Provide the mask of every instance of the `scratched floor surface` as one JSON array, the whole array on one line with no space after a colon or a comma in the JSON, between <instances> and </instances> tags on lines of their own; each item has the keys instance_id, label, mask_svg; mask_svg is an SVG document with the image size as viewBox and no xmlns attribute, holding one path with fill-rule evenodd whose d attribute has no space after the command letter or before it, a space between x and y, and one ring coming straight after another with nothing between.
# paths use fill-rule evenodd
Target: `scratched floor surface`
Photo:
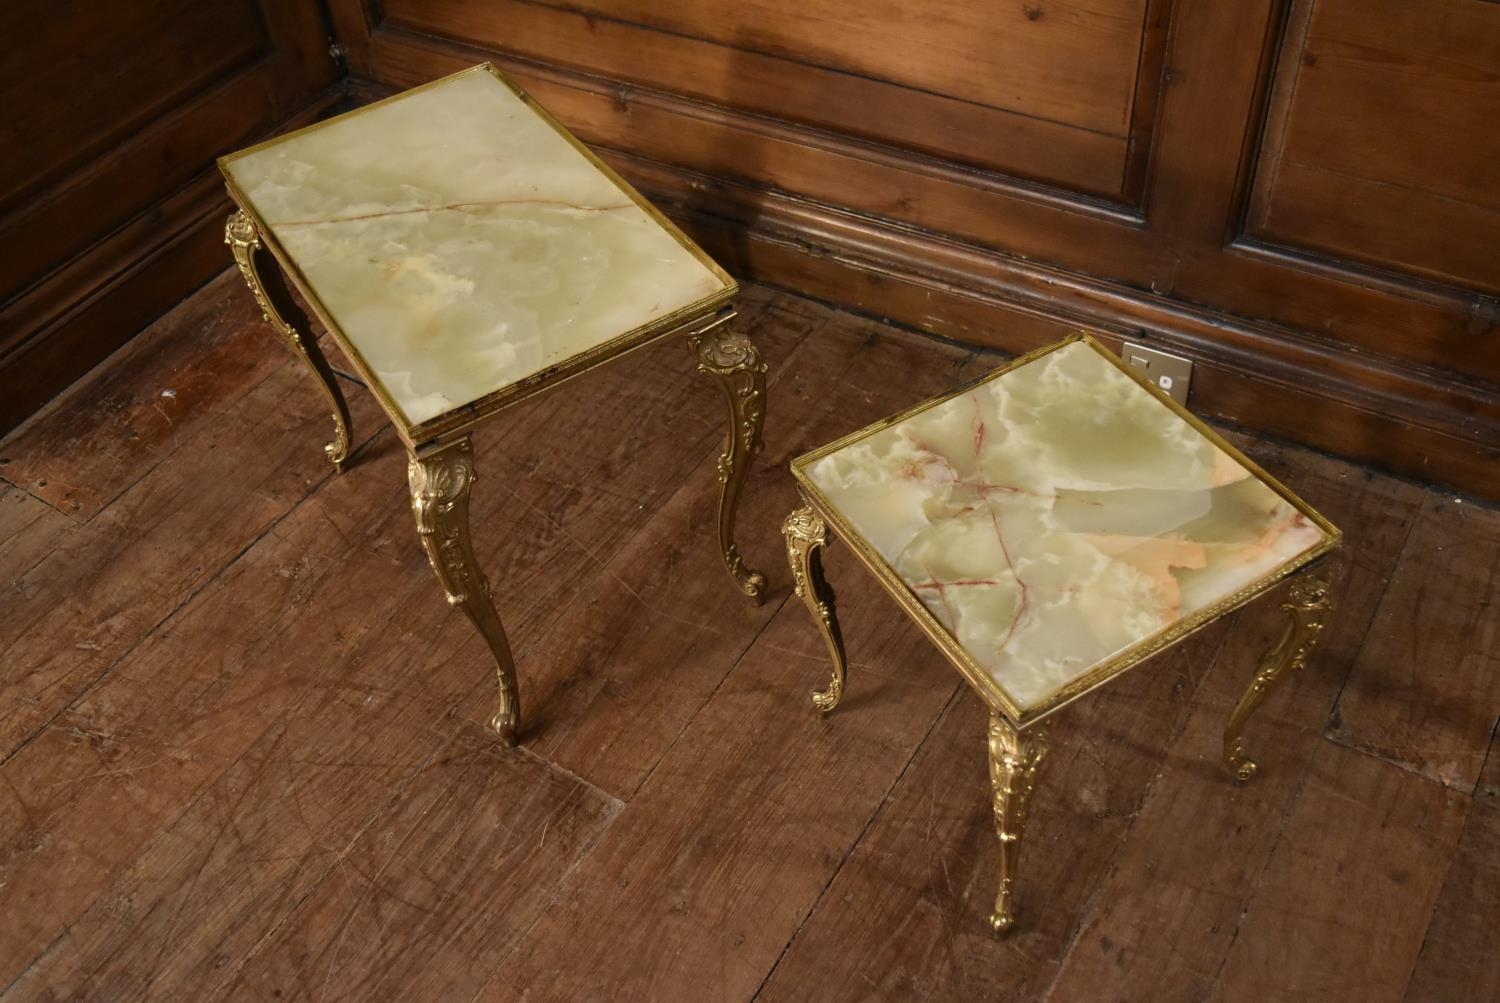
<instances>
[{"instance_id":1,"label":"scratched floor surface","mask_svg":"<svg viewBox=\"0 0 1500 1003\"><path fill-rule=\"evenodd\" d=\"M494 688L487 650L440 592L413 533L401 447L360 388L349 386L358 450L347 473L335 477L320 451L332 428L311 385L226 272L0 446L0 1000L1116 1000L1494 1000L1500 992L1500 511L1280 443L1237 440L1344 528L1348 544L1334 564L1341 604L1315 663L1261 710L1248 735L1261 775L1240 788L1217 765L1219 729L1281 621L1272 601L1227 619L1061 715L1026 834L1018 930L997 942L984 924L997 876L980 704L842 548L828 557L853 662L845 705L821 721L807 699L827 672L818 635L790 593L778 526L795 501L784 467L791 456L996 365L1000 359L890 328L767 288L749 289L741 314L773 367L766 440L741 513L742 550L773 582L767 602L752 607L734 591L711 545L722 403L679 345L659 345L505 415L477 435L476 540L518 657L525 725L520 749L499 749L484 728Z\"/></svg>"}]
</instances>

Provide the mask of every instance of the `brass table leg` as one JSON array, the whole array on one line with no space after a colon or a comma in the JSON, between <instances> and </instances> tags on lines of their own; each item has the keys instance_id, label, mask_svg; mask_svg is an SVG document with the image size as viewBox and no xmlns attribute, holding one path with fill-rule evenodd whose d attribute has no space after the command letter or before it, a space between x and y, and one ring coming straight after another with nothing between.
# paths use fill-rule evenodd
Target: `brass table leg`
<instances>
[{"instance_id":1,"label":"brass table leg","mask_svg":"<svg viewBox=\"0 0 1500 1003\"><path fill-rule=\"evenodd\" d=\"M829 539L826 525L809 506L793 511L784 522L783 529L793 576L795 594L802 599L818 624L832 661L832 675L826 691L812 693L812 701L819 711L825 713L832 711L840 700L845 684L847 664L841 633L837 620L833 593L823 574L820 551L827 546Z\"/></svg>"},{"instance_id":2,"label":"brass table leg","mask_svg":"<svg viewBox=\"0 0 1500 1003\"><path fill-rule=\"evenodd\" d=\"M1001 852L1001 874L995 909L989 920L996 934L1004 934L1014 926L1013 888L1018 871L1019 844L1026 824L1039 766L1046 752L1046 724L1019 731L998 714L992 714L988 734L989 765L993 794L993 806Z\"/></svg>"},{"instance_id":3,"label":"brass table leg","mask_svg":"<svg viewBox=\"0 0 1500 1003\"><path fill-rule=\"evenodd\" d=\"M311 333L304 335L286 317L290 315L305 322L305 317L292 298L276 266L264 249L253 221L242 211L237 211L226 221L225 238L240 270L262 312L263 318L274 327L303 359L320 385L332 409L334 440L324 446L324 451L340 473L347 457L350 441L350 414L333 372ZM257 258L270 265L262 274Z\"/></svg>"},{"instance_id":4,"label":"brass table leg","mask_svg":"<svg viewBox=\"0 0 1500 1003\"><path fill-rule=\"evenodd\" d=\"M718 535L721 552L727 568L741 589L749 596L760 599L765 585L765 576L759 572L747 569L738 552L734 537L737 505L753 457L762 447L762 431L765 409L765 375L767 368L749 337L731 331L722 325L688 336L688 345L698 363L698 371L717 378L723 388L729 408L730 426L725 448L718 462L718 475L721 487Z\"/></svg>"},{"instance_id":5,"label":"brass table leg","mask_svg":"<svg viewBox=\"0 0 1500 1003\"><path fill-rule=\"evenodd\" d=\"M418 532L430 563L452 606L460 606L488 644L496 662L499 687L498 708L490 723L508 747L516 744L519 724L519 705L515 668L510 648L490 593L488 581L479 569L472 546L468 515L468 501L475 474L470 440L467 436L450 444L410 455L408 467L412 504Z\"/></svg>"},{"instance_id":6,"label":"brass table leg","mask_svg":"<svg viewBox=\"0 0 1500 1003\"><path fill-rule=\"evenodd\" d=\"M1275 687L1291 673L1303 668L1318 643L1327 615L1334 607L1328 583L1321 578L1303 577L1292 581L1281 608L1288 613L1289 621L1281 639L1262 657L1253 680L1234 708L1224 732L1223 751L1225 764L1240 782L1248 781L1256 772L1257 764L1245 755L1242 732L1248 719Z\"/></svg>"}]
</instances>

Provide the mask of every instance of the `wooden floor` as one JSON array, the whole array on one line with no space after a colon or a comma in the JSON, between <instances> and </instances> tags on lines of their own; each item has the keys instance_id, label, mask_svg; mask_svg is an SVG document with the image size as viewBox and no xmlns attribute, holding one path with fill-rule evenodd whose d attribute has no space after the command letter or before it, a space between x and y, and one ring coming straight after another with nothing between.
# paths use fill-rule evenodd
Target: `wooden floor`
<instances>
[{"instance_id":1,"label":"wooden floor","mask_svg":"<svg viewBox=\"0 0 1500 1003\"><path fill-rule=\"evenodd\" d=\"M1240 788L1217 763L1221 725L1281 621L1273 601L1252 605L1067 711L1055 725L1022 861L1020 928L1000 942L985 925L997 876L980 703L843 549L829 556L853 663L845 706L821 721L807 699L827 671L819 637L790 590L778 526L795 501L785 466L793 455L992 367L1000 361L761 288L748 291L742 313L773 367L766 441L741 514L743 551L773 582L767 602L753 607L730 585L711 542L722 403L679 346L659 345L517 410L479 434L476 539L518 656L525 723L521 748L501 750L482 725L494 699L490 656L459 613L446 607L412 530L402 449L365 394L351 387L359 449L349 472L336 477L320 451L331 430L319 395L226 273L0 447L0 1000L911 1000L1500 1000L1500 511L1289 446L1239 440L1346 530L1335 570L1343 602L1314 664L1262 710L1248 733L1262 773Z\"/></svg>"}]
</instances>

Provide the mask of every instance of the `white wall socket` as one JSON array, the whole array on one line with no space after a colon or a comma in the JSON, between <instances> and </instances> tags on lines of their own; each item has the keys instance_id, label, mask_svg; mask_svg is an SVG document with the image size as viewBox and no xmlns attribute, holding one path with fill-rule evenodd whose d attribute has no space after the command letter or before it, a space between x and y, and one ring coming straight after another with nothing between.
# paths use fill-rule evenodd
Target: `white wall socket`
<instances>
[{"instance_id":1,"label":"white wall socket","mask_svg":"<svg viewBox=\"0 0 1500 1003\"><path fill-rule=\"evenodd\" d=\"M1183 405L1187 404L1193 364L1189 359L1132 343L1125 342L1121 353L1124 361L1141 372L1143 376Z\"/></svg>"}]
</instances>

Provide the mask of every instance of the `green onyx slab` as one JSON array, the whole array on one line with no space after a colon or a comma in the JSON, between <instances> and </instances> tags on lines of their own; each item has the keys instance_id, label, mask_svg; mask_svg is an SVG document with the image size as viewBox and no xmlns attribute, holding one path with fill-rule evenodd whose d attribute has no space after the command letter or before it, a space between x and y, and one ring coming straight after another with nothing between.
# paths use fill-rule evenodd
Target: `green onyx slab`
<instances>
[{"instance_id":1,"label":"green onyx slab","mask_svg":"<svg viewBox=\"0 0 1500 1003\"><path fill-rule=\"evenodd\" d=\"M304 282L410 427L423 424L717 295L731 285L508 85L482 67L228 158L223 166L259 223L284 251Z\"/></svg>"},{"instance_id":2,"label":"green onyx slab","mask_svg":"<svg viewBox=\"0 0 1500 1003\"><path fill-rule=\"evenodd\" d=\"M802 474L865 547L872 548L973 661L1022 712L1046 706L1059 692L1112 660L1287 568L1330 540L1330 533L1089 343L1077 340L983 381L958 395L863 435L807 463Z\"/></svg>"}]
</instances>

